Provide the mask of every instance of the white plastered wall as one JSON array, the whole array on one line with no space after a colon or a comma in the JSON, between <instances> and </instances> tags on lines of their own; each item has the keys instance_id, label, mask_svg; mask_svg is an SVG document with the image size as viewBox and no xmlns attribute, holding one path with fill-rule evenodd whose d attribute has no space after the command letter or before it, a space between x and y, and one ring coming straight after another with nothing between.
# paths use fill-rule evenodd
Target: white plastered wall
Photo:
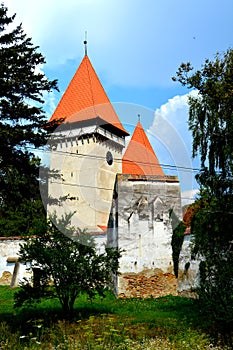
<instances>
[{"instance_id":1,"label":"white plastered wall","mask_svg":"<svg viewBox=\"0 0 233 350\"><path fill-rule=\"evenodd\" d=\"M72 141L69 139L57 144L56 150L51 151L50 160L50 169L58 170L63 178L59 180L51 178L49 184L49 193L51 197L56 198L63 197L68 195L72 198L62 202L60 206L52 206L48 207L48 212L52 214L55 210L59 216L65 213L76 211L72 219L72 225L82 229L86 228L90 231L101 231L99 226L107 226L111 206L116 174L122 171L122 150L123 146L116 143L109 139L90 134L88 137L79 138L77 143L75 140L75 133L73 130ZM112 165L108 163L106 158L107 152L111 152L113 159Z\"/></svg>"},{"instance_id":2,"label":"white plastered wall","mask_svg":"<svg viewBox=\"0 0 233 350\"><path fill-rule=\"evenodd\" d=\"M172 248L171 244L172 236L172 228L169 213L172 208L176 215L181 221L182 215L180 193L180 186L178 180L174 178L168 177L162 181L161 180L155 181L129 180L129 176L125 175L118 175L116 187L117 195L113 207L113 213L114 221L113 226L118 226L109 229L109 235L108 240L112 246L117 246L124 251L120 260L120 270L121 274L133 273L137 274L146 271L161 270L162 273L173 273L173 269ZM122 277L118 277L118 293L122 293L121 286L121 281Z\"/></svg>"}]
</instances>

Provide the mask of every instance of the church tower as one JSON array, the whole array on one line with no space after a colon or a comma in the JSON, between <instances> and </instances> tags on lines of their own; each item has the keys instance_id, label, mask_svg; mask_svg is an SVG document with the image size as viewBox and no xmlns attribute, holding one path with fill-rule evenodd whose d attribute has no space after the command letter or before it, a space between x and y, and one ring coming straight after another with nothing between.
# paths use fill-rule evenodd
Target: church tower
<instances>
[{"instance_id":1,"label":"church tower","mask_svg":"<svg viewBox=\"0 0 233 350\"><path fill-rule=\"evenodd\" d=\"M118 247L123 251L119 262L121 275L114 280L115 293L119 295L134 296L145 294L145 290L141 290L143 278L143 285L148 282L147 292L151 295L157 290L156 282L151 286L151 275L154 281L161 277L175 279L173 272L172 248L171 244L173 230L172 226L171 213L177 217L178 221L182 219L179 179L175 176L166 175L139 120L125 152L125 137L129 135L121 123L109 100L85 50L85 55L53 114L50 121L60 121L59 127L54 131L51 143L50 169L58 173L59 177L51 177L49 184L49 195L53 198L62 199L58 205L49 205L48 213L56 212L59 218L66 213L74 213L71 224L77 228L86 229L95 236L97 245L101 252L106 242L109 246ZM171 292L164 288L163 293Z\"/></svg>"},{"instance_id":2,"label":"church tower","mask_svg":"<svg viewBox=\"0 0 233 350\"><path fill-rule=\"evenodd\" d=\"M71 224L82 229L86 228L91 232L101 232L106 231L111 204L116 174L122 172L122 152L125 146L125 138L128 134L121 123L90 61L85 46L85 55L49 121L62 120L59 126L54 132L51 140L50 169L61 175L59 179L51 178L49 182L49 195L53 198L63 198L59 205L51 205L48 209L49 214L55 212L60 215L67 213L74 213Z\"/></svg>"}]
</instances>

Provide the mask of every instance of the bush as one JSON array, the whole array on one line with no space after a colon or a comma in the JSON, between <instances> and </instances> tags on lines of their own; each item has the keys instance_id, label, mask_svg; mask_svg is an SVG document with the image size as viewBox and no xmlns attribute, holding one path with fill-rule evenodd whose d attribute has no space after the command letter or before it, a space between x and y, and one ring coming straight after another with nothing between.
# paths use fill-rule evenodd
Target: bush
<instances>
[{"instance_id":1,"label":"bush","mask_svg":"<svg viewBox=\"0 0 233 350\"><path fill-rule=\"evenodd\" d=\"M26 279L21 283L20 288L15 294L15 306L18 307L26 303L40 302L42 298L58 298L62 307L64 314L69 317L72 316L74 304L77 297L81 292L85 292L92 298L96 293L104 297L104 292L111 284L113 276L117 274L118 268L118 260L120 256L120 252L116 249L110 248L105 248L105 252L101 254L97 253L93 238L84 231L78 230L77 236L73 236L75 229L69 226L70 215L57 221L57 225L54 224L55 218L48 221L47 230L44 235L30 240L20 248L20 260L26 262L30 262L30 270L34 272L32 279ZM66 235L61 232L58 227L65 228Z\"/></svg>"}]
</instances>

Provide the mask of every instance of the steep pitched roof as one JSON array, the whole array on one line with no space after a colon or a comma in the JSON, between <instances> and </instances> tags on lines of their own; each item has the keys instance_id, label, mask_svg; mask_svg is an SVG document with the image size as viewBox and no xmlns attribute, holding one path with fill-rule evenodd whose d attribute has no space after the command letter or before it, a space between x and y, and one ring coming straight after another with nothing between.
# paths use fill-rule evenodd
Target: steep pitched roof
<instances>
[{"instance_id":1,"label":"steep pitched roof","mask_svg":"<svg viewBox=\"0 0 233 350\"><path fill-rule=\"evenodd\" d=\"M57 119L65 118L65 122L76 122L89 120L98 117L108 124L110 124L121 130L123 134L128 135L128 132L125 130L112 106L108 97L87 55L86 54L72 79L50 119L50 121Z\"/></svg>"},{"instance_id":2,"label":"steep pitched roof","mask_svg":"<svg viewBox=\"0 0 233 350\"><path fill-rule=\"evenodd\" d=\"M126 150L122 160L122 170L123 174L142 175L148 175L165 176L164 172L152 147L140 122L138 122L135 129L131 139Z\"/></svg>"}]
</instances>

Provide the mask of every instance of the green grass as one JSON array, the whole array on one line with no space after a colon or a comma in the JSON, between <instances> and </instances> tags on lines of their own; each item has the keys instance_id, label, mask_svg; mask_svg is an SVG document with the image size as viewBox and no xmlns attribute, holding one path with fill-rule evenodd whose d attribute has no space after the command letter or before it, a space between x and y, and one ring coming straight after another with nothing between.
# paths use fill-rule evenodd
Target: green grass
<instances>
[{"instance_id":1,"label":"green grass","mask_svg":"<svg viewBox=\"0 0 233 350\"><path fill-rule=\"evenodd\" d=\"M216 335L211 325L199 308L198 300L169 296L156 299L116 299L110 292L104 299L96 298L92 302L84 295L80 296L75 303L74 319L70 321L64 320L58 300L46 300L32 308L13 309L13 302L14 289L4 286L0 286L0 349L18 350L25 349L52 349L85 350L116 349L120 350L141 349L145 350L156 349L228 349L222 346L212 345L216 339Z\"/></svg>"}]
</instances>

